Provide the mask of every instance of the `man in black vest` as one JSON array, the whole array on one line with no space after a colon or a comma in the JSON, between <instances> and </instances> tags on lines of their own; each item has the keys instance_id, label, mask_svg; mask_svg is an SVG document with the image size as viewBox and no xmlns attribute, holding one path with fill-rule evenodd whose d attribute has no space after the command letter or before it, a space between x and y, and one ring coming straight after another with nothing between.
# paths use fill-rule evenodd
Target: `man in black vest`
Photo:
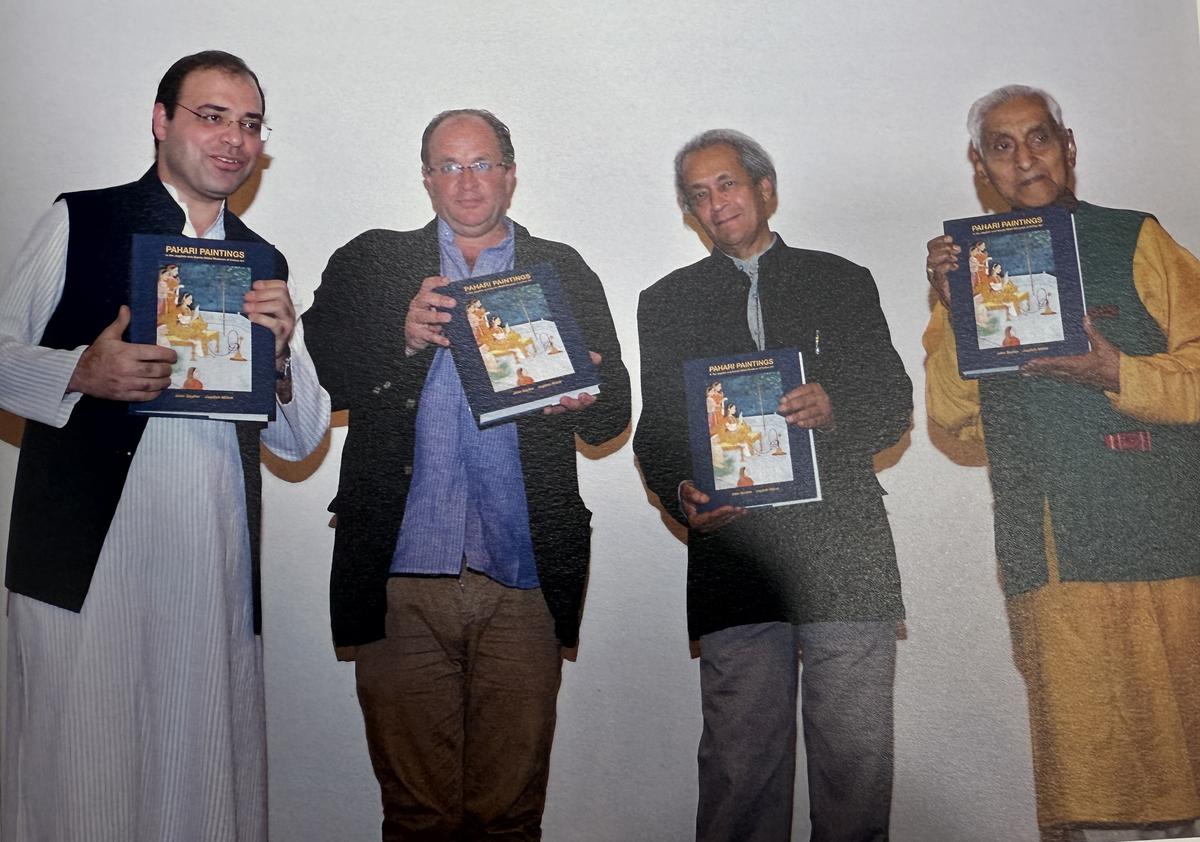
<instances>
[{"instance_id":1,"label":"man in black vest","mask_svg":"<svg viewBox=\"0 0 1200 842\"><path fill-rule=\"evenodd\" d=\"M152 233L263 243L224 204L253 171L267 133L261 87L241 58L212 50L180 59L162 77L152 113L156 162L139 181L113 188L64 194L40 220L0 294L0 406L27 418L17 474L5 575L9 593L6 735L0 836L7 840L60 839L116 840L147 839L250 840L266 838L265 732L258 608L259 443L286 459L301 459L318 445L328 424L328 402L304 348L281 254L275 253L276 278L255 280L241 308L249 320L274 334L276 420L270 424L129 415L128 404L152 399L171 385L176 352L167 346L128 343L131 234Z\"/></svg>"},{"instance_id":2,"label":"man in black vest","mask_svg":"<svg viewBox=\"0 0 1200 842\"><path fill-rule=\"evenodd\" d=\"M384 839L539 839L561 668L560 646L573 647L577 640L590 552L590 517L576 483L576 436L595 446L621 434L629 422L629 384L602 285L576 251L567 245L535 237L506 216L516 181L515 153L508 127L489 111L472 109L443 112L430 121L422 139L421 170L437 218L418 231L369 230L333 254L305 321L317 366L337 408L350 409L350 426L342 458L331 586L332 641L344 657L352 653L374 771L381 785ZM555 268L601 377L600 396L563 397L559 405L481 430L472 418L442 326L451 319L467 320L471 300L438 292L446 282L543 264ZM474 346L452 352L478 354Z\"/></svg>"},{"instance_id":3,"label":"man in black vest","mask_svg":"<svg viewBox=\"0 0 1200 842\"><path fill-rule=\"evenodd\" d=\"M787 246L769 227L776 201L776 169L763 148L741 132L719 129L705 132L685 144L674 160L678 199L715 245L710 256L663 278L642 293L638 310L643 407L633 445L646 482L669 513L688 528L687 614L690 635L700 642L700 679L704 729L699 748L698 841L774 842L790 838L795 768L797 689L801 689L813 839L858 842L887 839L892 789L892 708L897 622L904 616L896 557L872 456L897 442L910 425L912 386L893 347L870 271L835 255ZM808 382L788 391L773 410L789 424L815 431L822 500L795 505L749 509L726 505L702 512L709 498L693 484L683 372L685 360L784 348L802 351Z\"/></svg>"},{"instance_id":4,"label":"man in black vest","mask_svg":"<svg viewBox=\"0 0 1200 842\"><path fill-rule=\"evenodd\" d=\"M1027 683L1039 825L1046 840L1171 838L1192 835L1200 805L1200 554L1200 262L1171 239L1151 214L1105 208L1078 201L1072 193L1077 148L1056 101L1043 90L1012 84L985 95L969 110L970 156L978 177L1015 210L1058 204L1074 213L1088 317L1084 323L1092 350L1084 355L1033 360L1023 365L1020 378L966 381L959 378L948 315L948 272L958 267L961 250L945 235L928 241L927 276L938 297L927 333L927 406L931 420L960 437L985 443L995 503L995 539L1017 664Z\"/></svg>"}]
</instances>

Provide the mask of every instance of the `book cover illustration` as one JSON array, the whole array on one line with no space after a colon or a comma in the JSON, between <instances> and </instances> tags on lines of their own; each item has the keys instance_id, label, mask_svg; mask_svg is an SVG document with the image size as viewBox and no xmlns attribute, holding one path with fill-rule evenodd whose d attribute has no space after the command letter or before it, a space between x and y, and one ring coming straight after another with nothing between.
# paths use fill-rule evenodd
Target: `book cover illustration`
<instances>
[{"instance_id":1,"label":"book cover illustration","mask_svg":"<svg viewBox=\"0 0 1200 842\"><path fill-rule=\"evenodd\" d=\"M275 409L274 340L269 328L252 324L242 312L243 298L256 278L271 278L275 272L272 247L255 243L205 240L174 236L134 234L133 239L130 298L132 312L130 332L132 342L161 345L177 352L169 387L153 401L130 404L131 414L196 416L229 420L271 420Z\"/></svg>"},{"instance_id":2,"label":"book cover illustration","mask_svg":"<svg viewBox=\"0 0 1200 842\"><path fill-rule=\"evenodd\" d=\"M599 374L593 364L559 278L551 266L544 265L467 279L447 285L445 292L458 300L453 319L444 328L451 341L451 350L472 411L481 426L557 403L562 395L599 394Z\"/></svg>"},{"instance_id":3,"label":"book cover illustration","mask_svg":"<svg viewBox=\"0 0 1200 842\"><path fill-rule=\"evenodd\" d=\"M1073 216L1063 208L1051 206L1037 210L945 221L944 230L962 250L958 258L959 268L950 274L951 320L955 335L960 373L966 379L1016 372L1024 361L1042 356L1059 356L1087 353L1090 347L1083 329L1084 300Z\"/></svg>"},{"instance_id":4,"label":"book cover illustration","mask_svg":"<svg viewBox=\"0 0 1200 842\"><path fill-rule=\"evenodd\" d=\"M711 498L704 511L728 504L746 507L784 505L821 500L821 494L813 431L790 425L775 411L782 396L805 381L802 354L792 347L723 357L689 360L684 363L689 433L693 460L693 482Z\"/></svg>"}]
</instances>

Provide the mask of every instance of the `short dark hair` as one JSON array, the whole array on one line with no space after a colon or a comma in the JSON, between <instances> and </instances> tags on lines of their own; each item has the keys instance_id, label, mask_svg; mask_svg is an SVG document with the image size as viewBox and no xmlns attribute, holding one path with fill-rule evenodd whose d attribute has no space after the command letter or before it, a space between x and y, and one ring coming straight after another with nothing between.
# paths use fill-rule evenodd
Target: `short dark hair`
<instances>
[{"instance_id":1,"label":"short dark hair","mask_svg":"<svg viewBox=\"0 0 1200 842\"><path fill-rule=\"evenodd\" d=\"M687 211L691 211L683 173L684 161L688 155L712 146L723 145L730 147L737 155L742 166L749 175L756 186L765 178L771 183L773 190L777 188L777 179L775 167L769 155L758 142L741 132L731 129L711 129L692 138L679 151L674 158L675 177L677 196L680 206Z\"/></svg>"},{"instance_id":2,"label":"short dark hair","mask_svg":"<svg viewBox=\"0 0 1200 842\"><path fill-rule=\"evenodd\" d=\"M432 119L423 132L420 153L422 166L429 167L429 144L431 136L438 126L449 119L462 116L469 116L481 119L491 128L496 138L500 150L502 163L511 164L515 162L515 153L510 131L506 124L488 110L465 108L442 111Z\"/></svg>"},{"instance_id":3,"label":"short dark hair","mask_svg":"<svg viewBox=\"0 0 1200 842\"><path fill-rule=\"evenodd\" d=\"M159 84L156 95L155 103L162 103L165 108L167 119L173 119L178 98L185 78L193 72L212 69L221 70L232 75L243 75L252 79L258 90L265 115L265 97L260 83L256 75L241 58L226 52L217 50L208 50L186 56L178 60L166 71Z\"/></svg>"}]
</instances>

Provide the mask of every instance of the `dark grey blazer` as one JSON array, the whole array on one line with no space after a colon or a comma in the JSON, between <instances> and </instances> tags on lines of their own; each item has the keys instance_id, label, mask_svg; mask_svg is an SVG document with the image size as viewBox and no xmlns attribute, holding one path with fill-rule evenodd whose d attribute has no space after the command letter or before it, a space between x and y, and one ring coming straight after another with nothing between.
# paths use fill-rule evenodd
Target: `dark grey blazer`
<instances>
[{"instance_id":1,"label":"dark grey blazer","mask_svg":"<svg viewBox=\"0 0 1200 842\"><path fill-rule=\"evenodd\" d=\"M350 424L342 457L339 490L332 507L338 518L331 578L331 614L334 643L338 646L363 644L384 637L387 577L411 481L417 407L434 349L406 357L403 325L408 306L424 278L440 274L436 219L420 230L405 232L377 229L363 233L332 254L311 308L303 317L306 343L334 409L350 409ZM589 349L601 354L601 394L596 404L583 411L552 415L532 414L516 419L538 577L562 645L576 644L587 573L591 515L577 492L575 434L591 445L619 436L630 423L629 381L601 283L572 247L532 237L525 228L515 224L515 267L549 262L557 269Z\"/></svg>"}]
</instances>

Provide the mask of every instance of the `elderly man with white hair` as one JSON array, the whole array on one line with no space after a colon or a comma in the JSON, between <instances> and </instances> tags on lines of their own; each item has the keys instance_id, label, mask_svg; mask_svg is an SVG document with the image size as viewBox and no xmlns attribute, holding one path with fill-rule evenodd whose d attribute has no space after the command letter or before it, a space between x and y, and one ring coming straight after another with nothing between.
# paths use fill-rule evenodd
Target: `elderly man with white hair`
<instances>
[{"instance_id":1,"label":"elderly man with white hair","mask_svg":"<svg viewBox=\"0 0 1200 842\"><path fill-rule=\"evenodd\" d=\"M1118 840L1191 837L1200 811L1200 470L1200 261L1174 242L1150 213L1099 207L1078 201L1071 190L1078 148L1054 98L1039 89L1013 85L995 90L972 105L968 120L974 169L1015 210L1061 205L1074 213L1088 317L1089 354L1026 362L1019 377L974 381L959 379L948 316L948 272L958 267L962 250L944 235L928 242L927 276L938 297L926 335L928 411L933 423L986 445L995 504L995 543L1008 609L1015 659L1027 685L1039 822L1044 840Z\"/></svg>"}]
</instances>

